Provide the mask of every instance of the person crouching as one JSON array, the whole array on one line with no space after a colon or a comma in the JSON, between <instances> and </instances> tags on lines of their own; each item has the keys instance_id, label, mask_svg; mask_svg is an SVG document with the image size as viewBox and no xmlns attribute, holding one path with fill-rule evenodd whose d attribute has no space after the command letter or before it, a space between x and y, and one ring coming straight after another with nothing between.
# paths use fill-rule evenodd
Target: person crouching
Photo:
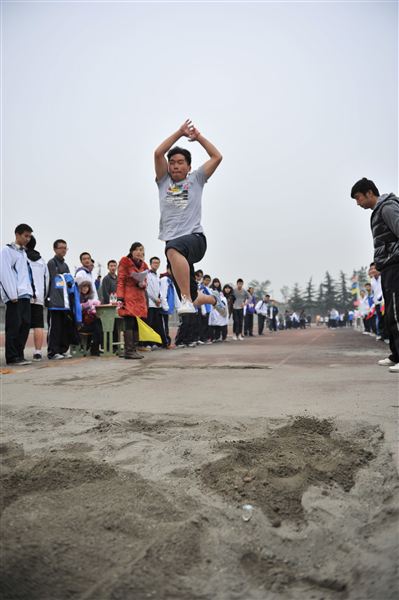
<instances>
[{"instance_id":1,"label":"person crouching","mask_svg":"<svg viewBox=\"0 0 399 600\"><path fill-rule=\"evenodd\" d=\"M90 350L90 356L100 356L100 346L103 336L103 332L101 320L96 316L96 307L100 304L99 300L94 298L95 295L91 281L83 281L79 284L80 300L82 311L82 325L78 332L88 334L91 336Z\"/></svg>"}]
</instances>

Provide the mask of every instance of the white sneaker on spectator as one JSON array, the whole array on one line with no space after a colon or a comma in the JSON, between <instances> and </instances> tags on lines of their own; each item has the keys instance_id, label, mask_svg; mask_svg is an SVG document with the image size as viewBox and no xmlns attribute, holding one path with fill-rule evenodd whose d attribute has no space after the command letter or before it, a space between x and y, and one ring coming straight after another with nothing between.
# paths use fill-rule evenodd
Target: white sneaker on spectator
<instances>
[{"instance_id":1,"label":"white sneaker on spectator","mask_svg":"<svg viewBox=\"0 0 399 600\"><path fill-rule=\"evenodd\" d=\"M69 350L67 352L63 353L63 357L66 359L69 359L73 358L73 357Z\"/></svg>"},{"instance_id":2,"label":"white sneaker on spectator","mask_svg":"<svg viewBox=\"0 0 399 600\"><path fill-rule=\"evenodd\" d=\"M389 367L389 371L393 373L399 373L399 363L398 363L393 366Z\"/></svg>"},{"instance_id":3,"label":"white sneaker on spectator","mask_svg":"<svg viewBox=\"0 0 399 600\"><path fill-rule=\"evenodd\" d=\"M189 314L196 313L196 308L195 308L193 303L189 300L188 300L186 296L182 295L181 304L177 311L178 314Z\"/></svg>"},{"instance_id":4,"label":"white sneaker on spectator","mask_svg":"<svg viewBox=\"0 0 399 600\"><path fill-rule=\"evenodd\" d=\"M377 341L381 340L383 338L379 335L377 335L376 338Z\"/></svg>"},{"instance_id":5,"label":"white sneaker on spectator","mask_svg":"<svg viewBox=\"0 0 399 600\"><path fill-rule=\"evenodd\" d=\"M61 360L65 359L64 355L62 354L56 353L58 354L54 354L51 358L51 360Z\"/></svg>"},{"instance_id":6,"label":"white sneaker on spectator","mask_svg":"<svg viewBox=\"0 0 399 600\"><path fill-rule=\"evenodd\" d=\"M370 335L370 333L366 331L363 331L362 334L365 335Z\"/></svg>"},{"instance_id":7,"label":"white sneaker on spectator","mask_svg":"<svg viewBox=\"0 0 399 600\"><path fill-rule=\"evenodd\" d=\"M196 345L193 341L192 343L187 344L187 347L192 348L196 347Z\"/></svg>"},{"instance_id":8,"label":"white sneaker on spectator","mask_svg":"<svg viewBox=\"0 0 399 600\"><path fill-rule=\"evenodd\" d=\"M236 341L238 340L236 339L238 339L236 335L234 334L232 337L233 340Z\"/></svg>"},{"instance_id":9,"label":"white sneaker on spectator","mask_svg":"<svg viewBox=\"0 0 399 600\"><path fill-rule=\"evenodd\" d=\"M195 343L198 345L203 345L206 343L201 340L199 340Z\"/></svg>"},{"instance_id":10,"label":"white sneaker on spectator","mask_svg":"<svg viewBox=\"0 0 399 600\"><path fill-rule=\"evenodd\" d=\"M244 341L244 337L240 334L238 337L239 342L240 341Z\"/></svg>"},{"instance_id":11,"label":"white sneaker on spectator","mask_svg":"<svg viewBox=\"0 0 399 600\"><path fill-rule=\"evenodd\" d=\"M216 303L213 307L218 311L221 316L225 317L227 313L227 311L226 307L221 301L219 292L215 290L211 290L211 294L215 297L216 301Z\"/></svg>"},{"instance_id":12,"label":"white sneaker on spectator","mask_svg":"<svg viewBox=\"0 0 399 600\"><path fill-rule=\"evenodd\" d=\"M396 364L388 357L385 358L378 361L378 365L382 366L391 367L389 366L393 366Z\"/></svg>"}]
</instances>

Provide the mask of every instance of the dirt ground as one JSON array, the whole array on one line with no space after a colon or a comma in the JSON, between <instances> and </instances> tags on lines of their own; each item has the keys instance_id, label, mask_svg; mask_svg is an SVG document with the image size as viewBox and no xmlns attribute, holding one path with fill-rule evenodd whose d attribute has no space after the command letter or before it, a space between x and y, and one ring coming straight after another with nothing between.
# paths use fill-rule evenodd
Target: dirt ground
<instances>
[{"instance_id":1,"label":"dirt ground","mask_svg":"<svg viewBox=\"0 0 399 600\"><path fill-rule=\"evenodd\" d=\"M399 487L392 434L398 400L398 379L375 365L380 349L356 332L308 331L215 346L187 351L155 352L131 366L117 358L71 360L55 366L47 362L4 375L2 389L3 440L0 446L2 571L0 597L4 600L143 600L147 598L194 600L390 600L398 597L399 531ZM362 366L356 375L361 399L368 398L359 410L354 389L347 384L360 356ZM339 398L354 397L351 414L340 408ZM185 409L169 400L169 387L185 401ZM214 390L214 407L200 400ZM369 396L374 394L380 389L377 410ZM193 385L197 391L186 398ZM159 396L151 399L148 390Z\"/></svg>"}]
</instances>

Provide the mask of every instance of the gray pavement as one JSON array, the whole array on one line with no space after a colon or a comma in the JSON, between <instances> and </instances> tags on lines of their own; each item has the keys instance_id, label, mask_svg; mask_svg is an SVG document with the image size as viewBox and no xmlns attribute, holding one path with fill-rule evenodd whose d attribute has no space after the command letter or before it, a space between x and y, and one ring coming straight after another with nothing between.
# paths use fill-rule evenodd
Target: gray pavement
<instances>
[{"instance_id":1,"label":"gray pavement","mask_svg":"<svg viewBox=\"0 0 399 600\"><path fill-rule=\"evenodd\" d=\"M16 408L30 406L143 412L164 415L196 415L206 417L261 417L278 418L296 415L308 415L354 421L361 421L383 427L386 441L397 460L399 376L377 365L377 359L388 355L388 347L372 338L350 329L334 330L313 327L304 331L286 331L248 339L187 349L146 353L142 361L128 361L117 358L84 358L53 362L48 361L13 370L3 376L1 391L2 403Z\"/></svg>"}]
</instances>

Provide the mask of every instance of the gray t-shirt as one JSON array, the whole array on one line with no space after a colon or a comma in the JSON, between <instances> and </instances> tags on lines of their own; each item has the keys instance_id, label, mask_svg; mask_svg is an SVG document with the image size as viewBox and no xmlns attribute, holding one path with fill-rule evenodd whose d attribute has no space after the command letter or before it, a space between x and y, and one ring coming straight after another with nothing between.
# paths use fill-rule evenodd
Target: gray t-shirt
<instances>
[{"instance_id":1,"label":"gray t-shirt","mask_svg":"<svg viewBox=\"0 0 399 600\"><path fill-rule=\"evenodd\" d=\"M157 183L159 190L160 212L160 224L159 239L166 241L172 240L184 235L195 233L203 233L203 229L201 225L201 204L203 187L207 179L202 165L199 169L191 173L183 180L178 182L174 182L168 173Z\"/></svg>"},{"instance_id":2,"label":"gray t-shirt","mask_svg":"<svg viewBox=\"0 0 399 600\"><path fill-rule=\"evenodd\" d=\"M237 287L233 290L233 294L235 298L233 306L233 309L242 309L243 307L242 305L245 301L246 300L250 298L250 294L243 288L239 291Z\"/></svg>"}]
</instances>

